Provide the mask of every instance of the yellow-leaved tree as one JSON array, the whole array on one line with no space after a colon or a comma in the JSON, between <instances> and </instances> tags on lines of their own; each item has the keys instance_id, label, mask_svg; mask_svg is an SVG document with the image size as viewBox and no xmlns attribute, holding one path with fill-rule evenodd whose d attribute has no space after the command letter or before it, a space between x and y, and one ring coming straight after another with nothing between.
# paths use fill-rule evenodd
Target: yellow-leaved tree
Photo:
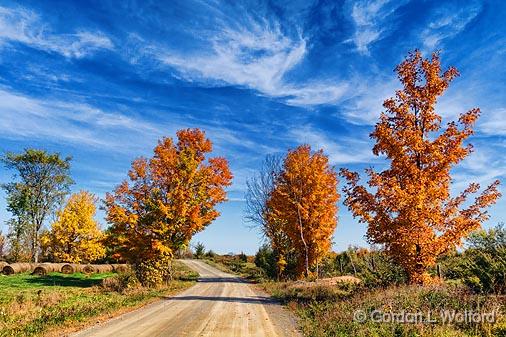
<instances>
[{"instance_id":1,"label":"yellow-leaved tree","mask_svg":"<svg viewBox=\"0 0 506 337\"><path fill-rule=\"evenodd\" d=\"M63 209L57 213L57 220L52 224L51 229L42 239L42 245L47 248L49 254L57 261L74 263L91 262L101 258L105 255L105 249L102 243L103 236L98 223L95 219L97 197L87 191L81 191L71 195Z\"/></svg>"},{"instance_id":2,"label":"yellow-leaved tree","mask_svg":"<svg viewBox=\"0 0 506 337\"><path fill-rule=\"evenodd\" d=\"M499 181L495 181L472 201L467 202L469 196L479 191L480 187L477 183L470 183L466 189L455 197L451 196L451 169L473 151L471 146L464 143L473 133L473 127L480 114L480 110L475 108L461 114L458 122L450 122L442 129L442 118L435 110L437 99L446 90L450 83L459 73L452 67L442 73L439 56L436 52L431 59L423 59L420 52L415 51L395 69L404 88L397 91L395 97L387 99L383 105L387 111L382 113L371 136L376 142L372 152L376 155L385 155L390 162L390 167L381 172L367 169L369 190L359 183L359 174L343 169L341 173L348 183L344 190L346 196L345 203L360 221L368 224L367 237L371 243L383 245L388 253L406 270L411 283L427 283L432 281L426 269L434 265L437 257L461 244L461 240L474 230L480 228L482 222L488 218L486 208L494 203L501 196L497 188Z\"/></svg>"}]
</instances>

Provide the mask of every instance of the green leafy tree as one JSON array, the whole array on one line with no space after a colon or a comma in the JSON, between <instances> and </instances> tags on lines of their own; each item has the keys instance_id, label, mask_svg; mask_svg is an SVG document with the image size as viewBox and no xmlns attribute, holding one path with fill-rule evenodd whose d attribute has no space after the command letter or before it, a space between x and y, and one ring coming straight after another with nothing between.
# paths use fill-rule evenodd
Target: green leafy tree
<instances>
[{"instance_id":1,"label":"green leafy tree","mask_svg":"<svg viewBox=\"0 0 506 337\"><path fill-rule=\"evenodd\" d=\"M10 225L13 230L16 240L20 239L23 235L29 238L30 244L31 258L34 262L38 262L40 246L39 237L40 231L46 219L62 202L69 191L69 187L73 182L69 174L71 157L62 158L58 153L49 153L43 150L31 149L26 149L22 154L8 153L1 159L7 168L16 171L12 179L17 181L1 185L7 194L8 209L13 215Z\"/></svg>"},{"instance_id":2,"label":"green leafy tree","mask_svg":"<svg viewBox=\"0 0 506 337\"><path fill-rule=\"evenodd\" d=\"M479 292L503 294L506 293L506 229L502 223L494 228L487 230L480 230L472 234L468 239L469 248L464 252L465 260L465 266L464 270L469 274L465 279L466 283Z\"/></svg>"},{"instance_id":3,"label":"green leafy tree","mask_svg":"<svg viewBox=\"0 0 506 337\"><path fill-rule=\"evenodd\" d=\"M275 252L269 244L265 244L260 247L255 256L254 262L257 267L261 268L265 272L267 276L273 279L277 277L277 257Z\"/></svg>"},{"instance_id":4,"label":"green leafy tree","mask_svg":"<svg viewBox=\"0 0 506 337\"><path fill-rule=\"evenodd\" d=\"M205 247L203 243L202 242L198 242L195 246L195 256L197 259L201 259L205 254Z\"/></svg>"}]
</instances>

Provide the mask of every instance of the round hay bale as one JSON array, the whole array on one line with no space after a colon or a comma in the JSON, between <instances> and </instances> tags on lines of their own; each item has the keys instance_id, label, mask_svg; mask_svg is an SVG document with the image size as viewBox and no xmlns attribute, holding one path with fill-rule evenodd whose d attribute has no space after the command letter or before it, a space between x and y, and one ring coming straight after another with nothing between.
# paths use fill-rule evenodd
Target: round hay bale
<instances>
[{"instance_id":1,"label":"round hay bale","mask_svg":"<svg viewBox=\"0 0 506 337\"><path fill-rule=\"evenodd\" d=\"M79 271L88 274L90 274L95 272L95 269L93 265L82 265L79 267Z\"/></svg>"},{"instance_id":2,"label":"round hay bale","mask_svg":"<svg viewBox=\"0 0 506 337\"><path fill-rule=\"evenodd\" d=\"M28 263L13 263L8 265L7 265L2 268L2 273L6 275L10 275L24 272L31 271L32 269L32 264Z\"/></svg>"},{"instance_id":3,"label":"round hay bale","mask_svg":"<svg viewBox=\"0 0 506 337\"><path fill-rule=\"evenodd\" d=\"M32 273L32 275L38 275L40 276L45 275L51 272L60 272L61 268L61 264L55 263L41 263L43 264L38 264L34 269Z\"/></svg>"},{"instance_id":4,"label":"round hay bale","mask_svg":"<svg viewBox=\"0 0 506 337\"><path fill-rule=\"evenodd\" d=\"M123 272L127 272L130 268L128 264L111 264L112 267L114 272L119 273Z\"/></svg>"},{"instance_id":5,"label":"round hay bale","mask_svg":"<svg viewBox=\"0 0 506 337\"><path fill-rule=\"evenodd\" d=\"M60 271L65 274L72 274L77 272L80 271L80 265L77 264L65 263L63 264L62 265Z\"/></svg>"},{"instance_id":6,"label":"round hay bale","mask_svg":"<svg viewBox=\"0 0 506 337\"><path fill-rule=\"evenodd\" d=\"M113 266L109 264L104 264L102 265L91 265L95 268L95 272L98 273L102 273L113 272Z\"/></svg>"}]
</instances>

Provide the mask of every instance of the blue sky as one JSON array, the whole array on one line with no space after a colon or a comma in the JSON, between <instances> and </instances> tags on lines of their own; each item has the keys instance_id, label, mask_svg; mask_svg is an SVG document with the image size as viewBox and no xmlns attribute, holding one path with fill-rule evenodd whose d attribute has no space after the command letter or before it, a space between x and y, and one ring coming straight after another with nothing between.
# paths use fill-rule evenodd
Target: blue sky
<instances>
[{"instance_id":1,"label":"blue sky","mask_svg":"<svg viewBox=\"0 0 506 337\"><path fill-rule=\"evenodd\" d=\"M440 49L443 65L455 65L462 74L437 104L446 122L472 107L480 107L483 113L471 142L477 151L453 171L455 192L473 180L485 184L506 177L506 98L505 92L506 4L501 1L229 1L155 1L32 1L0 3L0 151L20 151L28 147L37 147L73 156L72 173L76 183L72 190L87 189L102 197L124 178L132 160L141 155L149 156L159 137L172 136L179 128L200 127L213 140L215 153L228 159L235 177L229 192L229 202L220 206L222 216L195 238L217 252L255 252L260 242L258 233L247 228L243 218L245 183L255 172L265 155L281 153L302 143L324 149L335 166L359 170L371 166L381 168L385 160L372 156L369 135L381 110L382 101L393 94L398 85L393 69L409 51L418 48L427 54ZM358 224L341 204L334 248L343 249L350 245L364 245L365 226ZM492 207L488 227L506 219L506 197ZM0 197L0 221L8 220L3 193ZM0 182L9 181L11 172L0 169Z\"/></svg>"}]
</instances>

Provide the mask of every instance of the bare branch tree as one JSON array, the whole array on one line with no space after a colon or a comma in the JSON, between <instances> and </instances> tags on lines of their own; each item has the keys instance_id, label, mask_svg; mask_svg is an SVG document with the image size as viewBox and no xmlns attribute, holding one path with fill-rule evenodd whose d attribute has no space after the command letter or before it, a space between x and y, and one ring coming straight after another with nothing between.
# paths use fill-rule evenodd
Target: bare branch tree
<instances>
[{"instance_id":1,"label":"bare branch tree","mask_svg":"<svg viewBox=\"0 0 506 337\"><path fill-rule=\"evenodd\" d=\"M275 185L275 181L277 176L281 170L282 164L281 157L274 155L267 155L263 162L259 172L253 177L247 181L245 220L251 223L250 229L251 228L259 229L261 234L266 238L271 238L269 226L267 219L268 210L267 209L267 202Z\"/></svg>"}]
</instances>

